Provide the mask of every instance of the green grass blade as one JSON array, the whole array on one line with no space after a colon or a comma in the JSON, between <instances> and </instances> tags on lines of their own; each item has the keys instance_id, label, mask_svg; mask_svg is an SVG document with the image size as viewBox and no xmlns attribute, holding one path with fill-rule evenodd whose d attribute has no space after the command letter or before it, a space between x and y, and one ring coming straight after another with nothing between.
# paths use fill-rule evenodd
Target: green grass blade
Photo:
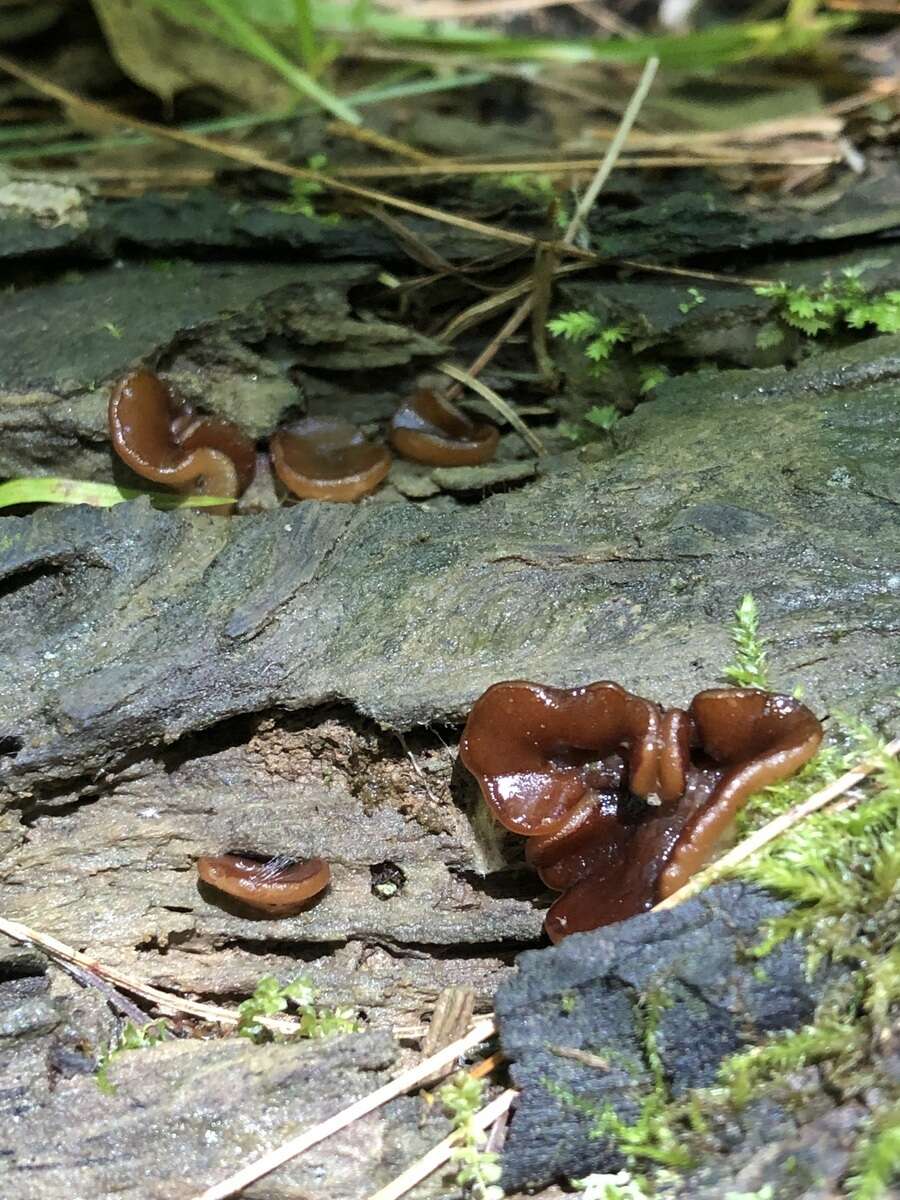
<instances>
[{"instance_id":1,"label":"green grass blade","mask_svg":"<svg viewBox=\"0 0 900 1200\"><path fill-rule=\"evenodd\" d=\"M504 61L542 61L572 64L609 60L642 62L650 56L658 57L664 66L687 69L702 69L722 63L753 57L774 57L796 52L820 41L826 34L848 28L854 20L841 15L824 17L801 27L779 21L725 25L687 35L646 36L633 39L602 39L556 40L501 37L479 29L448 32L437 35L398 36L397 41L422 49Z\"/></svg>"},{"instance_id":2,"label":"green grass blade","mask_svg":"<svg viewBox=\"0 0 900 1200\"><path fill-rule=\"evenodd\" d=\"M139 133L114 135L93 139L82 137L38 145L26 145L20 148L2 146L4 139L0 130L0 161L24 161L55 156L79 154L151 143L155 140L148 135ZM373 86L351 94L348 99L361 106L372 105L400 98L404 98L442 91L450 91L484 84L491 79L490 72L461 72L451 77L429 77L401 83ZM238 114L227 117L187 123L178 127L190 132L215 133L251 128L292 119L302 110L280 111Z\"/></svg>"},{"instance_id":3,"label":"green grass blade","mask_svg":"<svg viewBox=\"0 0 900 1200\"><path fill-rule=\"evenodd\" d=\"M293 0L296 33L301 60L309 71L315 71L319 60L316 31L309 0Z\"/></svg>"},{"instance_id":4,"label":"green grass blade","mask_svg":"<svg viewBox=\"0 0 900 1200\"><path fill-rule=\"evenodd\" d=\"M205 496L187 496L170 493L160 493L102 483L53 477L25 477L0 483L0 509L13 506L47 503L108 507L143 496L148 496L155 507L163 509L198 508L234 504L233 499Z\"/></svg>"},{"instance_id":5,"label":"green grass blade","mask_svg":"<svg viewBox=\"0 0 900 1200\"><path fill-rule=\"evenodd\" d=\"M292 62L252 24L237 13L226 0L203 0L204 4L220 18L235 40L244 50L269 65L299 91L337 117L352 124L361 124L361 119L358 113L348 104L318 83L308 72Z\"/></svg>"}]
</instances>

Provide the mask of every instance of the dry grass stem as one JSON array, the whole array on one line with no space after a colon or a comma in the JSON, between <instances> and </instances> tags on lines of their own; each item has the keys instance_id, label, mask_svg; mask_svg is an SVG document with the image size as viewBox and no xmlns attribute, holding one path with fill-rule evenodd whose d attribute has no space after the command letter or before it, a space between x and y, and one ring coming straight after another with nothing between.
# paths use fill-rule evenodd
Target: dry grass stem
<instances>
[{"instance_id":1,"label":"dry grass stem","mask_svg":"<svg viewBox=\"0 0 900 1200\"><path fill-rule=\"evenodd\" d=\"M513 428L537 456L545 454L546 449L540 439L531 431L511 405L492 389L476 378L469 372L449 362L438 363L437 369L474 391L489 403Z\"/></svg>"},{"instance_id":2,"label":"dry grass stem","mask_svg":"<svg viewBox=\"0 0 900 1200\"><path fill-rule=\"evenodd\" d=\"M617 133L598 168L595 176L566 230L562 242L563 248L573 249L576 235L610 173L634 123L658 69L659 59L651 58L646 64L620 124ZM528 318L534 303L533 289L534 279L532 274L529 278L529 292L488 345L468 368L468 376L475 377L490 362L504 343ZM449 389L448 396L456 399L461 393L461 389L457 387ZM548 269L553 274L555 262Z\"/></svg>"},{"instance_id":3,"label":"dry grass stem","mask_svg":"<svg viewBox=\"0 0 900 1200\"><path fill-rule=\"evenodd\" d=\"M576 1047L572 1047L553 1045L548 1045L547 1048L550 1053L568 1060L577 1062L590 1068L606 1072L610 1070L610 1064L609 1060Z\"/></svg>"},{"instance_id":4,"label":"dry grass stem","mask_svg":"<svg viewBox=\"0 0 900 1200\"><path fill-rule=\"evenodd\" d=\"M399 178L441 176L475 176L512 174L585 175L597 170L602 161L595 158L572 158L557 160L496 161L483 163L454 160L436 160L426 165L401 166L395 164L337 167L329 177L334 180L378 178ZM842 161L843 154L837 148L832 151L811 152L807 154L767 153L750 154L738 150L714 154L699 152L676 155L632 156L618 160L608 169L652 169L751 166L818 166L829 165Z\"/></svg>"},{"instance_id":5,"label":"dry grass stem","mask_svg":"<svg viewBox=\"0 0 900 1200\"><path fill-rule=\"evenodd\" d=\"M414 1187L433 1173L449 1160L461 1134L454 1132L441 1142L389 1184L369 1196L367 1200L399 1200ZM472 1122L478 1130L486 1130L508 1111L518 1094L514 1089L507 1089L472 1118Z\"/></svg>"},{"instance_id":6,"label":"dry grass stem","mask_svg":"<svg viewBox=\"0 0 900 1200\"><path fill-rule=\"evenodd\" d=\"M868 762L846 773L785 813L775 818L749 836L718 860L691 878L681 889L654 906L653 912L677 906L724 877L764 847L849 790L877 769L878 762ZM900 738L896 738L885 749L885 755L894 756L900 752Z\"/></svg>"},{"instance_id":7,"label":"dry grass stem","mask_svg":"<svg viewBox=\"0 0 900 1200\"><path fill-rule=\"evenodd\" d=\"M460 19L491 16L520 14L548 7L560 7L568 0L380 0L382 6L405 14L418 20L429 20Z\"/></svg>"},{"instance_id":8,"label":"dry grass stem","mask_svg":"<svg viewBox=\"0 0 900 1200\"><path fill-rule=\"evenodd\" d=\"M330 134L351 140L420 164L428 164L438 161L435 157L419 150L404 142L375 130L350 124L340 120L333 120L327 125L327 130Z\"/></svg>"},{"instance_id":9,"label":"dry grass stem","mask_svg":"<svg viewBox=\"0 0 900 1200\"><path fill-rule=\"evenodd\" d=\"M471 1048L489 1039L497 1031L493 1018L485 1018L477 1023L467 1035L399 1075L393 1080L345 1108L338 1113L250 1163L224 1181L195 1196L192 1200L226 1200L306 1150L324 1140L393 1099L411 1090L442 1067L448 1068Z\"/></svg>"},{"instance_id":10,"label":"dry grass stem","mask_svg":"<svg viewBox=\"0 0 900 1200\"><path fill-rule=\"evenodd\" d=\"M659 59L652 56L647 62L614 137L590 184L581 198L562 240L567 245L572 245L580 229L585 222L623 149L635 121L646 99L658 71Z\"/></svg>"},{"instance_id":11,"label":"dry grass stem","mask_svg":"<svg viewBox=\"0 0 900 1200\"><path fill-rule=\"evenodd\" d=\"M493 1071L505 1061L505 1056L501 1051L497 1051L472 1066L468 1073L472 1078L476 1079L485 1077L493 1073Z\"/></svg>"}]
</instances>

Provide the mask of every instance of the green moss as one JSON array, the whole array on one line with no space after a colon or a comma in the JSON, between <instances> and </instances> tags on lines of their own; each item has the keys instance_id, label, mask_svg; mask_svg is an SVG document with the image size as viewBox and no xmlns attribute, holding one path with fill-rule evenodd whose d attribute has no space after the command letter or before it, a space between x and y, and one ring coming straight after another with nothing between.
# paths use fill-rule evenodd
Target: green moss
<instances>
[{"instance_id":1,"label":"green moss","mask_svg":"<svg viewBox=\"0 0 900 1200\"><path fill-rule=\"evenodd\" d=\"M705 303L706 299L705 295L697 287L689 287L687 290L689 298L678 305L679 311L683 314L687 314L697 307Z\"/></svg>"},{"instance_id":2,"label":"green moss","mask_svg":"<svg viewBox=\"0 0 900 1200\"><path fill-rule=\"evenodd\" d=\"M284 986L280 985L274 976L264 976L258 983L252 996L238 1007L239 1018L237 1033L257 1043L272 1039L273 1033L259 1021L259 1016L273 1016L292 1007L298 1019L296 1038L322 1038L344 1033L356 1032L359 1027L350 1008L329 1009L316 1006L316 990L309 979L301 977Z\"/></svg>"},{"instance_id":3,"label":"green moss","mask_svg":"<svg viewBox=\"0 0 900 1200\"><path fill-rule=\"evenodd\" d=\"M835 805L805 819L742 870L741 875L793 901L794 908L769 924L754 952L760 959L788 937L801 937L807 944L811 971L825 961L846 963L852 971L825 992L812 1023L803 1029L784 1033L724 1061L719 1072L730 1101L739 1106L766 1091L789 1098L785 1077L809 1064L818 1064L830 1091L850 1096L873 1089L889 1103L888 1115L874 1121L863 1139L847 1194L858 1200L887 1194L884 1180L900 1166L900 1084L873 1049L884 1044L896 1022L900 995L900 949L895 940L900 908L900 765L869 729L855 727L849 748L829 747L797 778L769 790L756 800L743 818L747 828L790 808L821 786L854 766L861 757L878 761L877 769L866 785L867 796L852 806Z\"/></svg>"},{"instance_id":4,"label":"green moss","mask_svg":"<svg viewBox=\"0 0 900 1200\"><path fill-rule=\"evenodd\" d=\"M488 1135L474 1124L474 1118L486 1101L484 1080L474 1078L466 1072L460 1072L440 1090L439 1097L450 1117L459 1139L450 1156L458 1166L456 1180L458 1187L477 1200L502 1200L503 1192L497 1185L501 1174L498 1153L484 1149Z\"/></svg>"},{"instance_id":5,"label":"green moss","mask_svg":"<svg viewBox=\"0 0 900 1200\"><path fill-rule=\"evenodd\" d=\"M290 200L275 207L277 211L305 216L322 224L334 225L339 223L342 217L337 213L323 214L316 210L316 202L325 190L325 185L315 180L294 178L291 182L291 196ZM327 167L327 156L320 154L309 157L307 165L313 171L324 172Z\"/></svg>"},{"instance_id":6,"label":"green moss","mask_svg":"<svg viewBox=\"0 0 900 1200\"><path fill-rule=\"evenodd\" d=\"M759 617L758 606L752 594L746 593L735 611L735 622L731 630L734 647L734 659L723 669L723 676L730 683L739 687L755 687L765 689L769 688L768 671L764 644L759 631Z\"/></svg>"},{"instance_id":7,"label":"green moss","mask_svg":"<svg viewBox=\"0 0 900 1200\"><path fill-rule=\"evenodd\" d=\"M854 1173L848 1181L848 1193L852 1200L878 1200L889 1195L891 1184L900 1179L900 1103L896 1103L876 1120L855 1155Z\"/></svg>"},{"instance_id":8,"label":"green moss","mask_svg":"<svg viewBox=\"0 0 900 1200\"><path fill-rule=\"evenodd\" d=\"M126 1021L119 1036L100 1059L96 1076L96 1081L100 1090L108 1094L113 1094L117 1089L109 1077L109 1070L113 1063L125 1053L148 1048L170 1038L168 1026L163 1019L158 1019L140 1027L131 1021Z\"/></svg>"},{"instance_id":9,"label":"green moss","mask_svg":"<svg viewBox=\"0 0 900 1200\"><path fill-rule=\"evenodd\" d=\"M680 1143L676 1122L685 1120L685 1104L671 1105L658 1043L661 1014L672 1002L658 989L651 989L641 997L635 1009L638 1024L637 1033L651 1081L650 1088L641 1099L638 1115L632 1123L624 1120L609 1103L600 1104L578 1094L549 1078L542 1081L548 1092L561 1103L591 1120L593 1137L607 1137L613 1140L631 1168L640 1160L647 1160L670 1167L686 1167L691 1161L691 1154ZM609 1057L604 1047L600 1054Z\"/></svg>"},{"instance_id":10,"label":"green moss","mask_svg":"<svg viewBox=\"0 0 900 1200\"><path fill-rule=\"evenodd\" d=\"M843 327L858 331L871 327L882 333L900 332L900 290L879 294L867 294L859 278L863 269L845 268L839 280L827 275L819 288L811 289L804 285L791 286L782 280L755 288L756 294L777 301L779 316L784 323L811 337L823 332L833 334Z\"/></svg>"}]
</instances>

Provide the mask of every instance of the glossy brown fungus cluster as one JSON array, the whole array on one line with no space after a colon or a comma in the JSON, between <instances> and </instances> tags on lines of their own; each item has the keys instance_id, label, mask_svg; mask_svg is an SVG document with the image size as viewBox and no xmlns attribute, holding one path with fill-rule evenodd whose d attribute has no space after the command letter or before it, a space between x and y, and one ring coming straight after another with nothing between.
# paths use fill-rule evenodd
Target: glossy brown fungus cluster
<instances>
[{"instance_id":1,"label":"glossy brown fungus cluster","mask_svg":"<svg viewBox=\"0 0 900 1200\"><path fill-rule=\"evenodd\" d=\"M544 926L554 943L573 932L593 929L641 913L677 890L712 857L749 795L794 773L816 753L823 729L811 711L795 699L754 689L717 688L697 694L687 709L664 709L607 681L568 690L514 680L493 685L474 703L460 745L460 759L478 782L489 809L504 827L527 838L526 857L547 886L562 893L549 910Z\"/></svg>"},{"instance_id":2,"label":"glossy brown fungus cluster","mask_svg":"<svg viewBox=\"0 0 900 1200\"><path fill-rule=\"evenodd\" d=\"M147 479L204 495L235 498L243 492L251 480L255 469L255 448L253 442L230 422L197 415L189 405L176 400L168 386L152 372L139 370L128 374L114 389L109 404L108 418L110 435L116 453L136 473Z\"/></svg>"},{"instance_id":3,"label":"glossy brown fungus cluster","mask_svg":"<svg viewBox=\"0 0 900 1200\"><path fill-rule=\"evenodd\" d=\"M155 373L142 369L130 372L113 388L108 415L110 436L116 453L129 467L144 478L201 494L237 499L251 482L255 466L255 444L231 422L197 415L190 406L176 399L169 387ZM286 487L298 498L350 502L370 493L386 478L392 462L388 446L369 442L357 427L343 420L326 417L308 417L270 436L270 452L275 472ZM396 451L423 464L447 466L477 464L492 458L500 436L493 426L475 424L447 400L423 389L401 405L391 423L390 437Z\"/></svg>"},{"instance_id":4,"label":"glossy brown fungus cluster","mask_svg":"<svg viewBox=\"0 0 900 1200\"><path fill-rule=\"evenodd\" d=\"M259 912L274 917L292 915L309 906L331 883L331 871L328 863L318 857L300 861L287 858L266 859L250 854L225 854L217 856L203 856L197 860L198 875L202 882Z\"/></svg>"}]
</instances>

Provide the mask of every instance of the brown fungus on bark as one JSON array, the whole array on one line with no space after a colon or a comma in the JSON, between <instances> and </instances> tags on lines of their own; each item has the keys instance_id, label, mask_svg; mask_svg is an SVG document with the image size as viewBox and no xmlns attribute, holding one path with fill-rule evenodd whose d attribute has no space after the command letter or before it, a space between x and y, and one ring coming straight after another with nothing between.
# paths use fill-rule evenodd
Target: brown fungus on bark
<instances>
[{"instance_id":1,"label":"brown fungus on bark","mask_svg":"<svg viewBox=\"0 0 900 1200\"><path fill-rule=\"evenodd\" d=\"M465 466L481 464L493 458L499 439L499 431L492 425L475 423L449 401L430 390L422 389L402 404L395 413L390 423L390 439L394 448L405 457L433 466Z\"/></svg>"},{"instance_id":2,"label":"brown fungus on bark","mask_svg":"<svg viewBox=\"0 0 900 1200\"><path fill-rule=\"evenodd\" d=\"M191 406L176 400L170 388L154 373L141 369L129 373L113 388L108 411L109 434L116 453L134 472L149 480L204 495L238 498L253 478L256 458L254 444L231 422L198 415ZM230 511L222 506L208 511Z\"/></svg>"},{"instance_id":3,"label":"brown fungus on bark","mask_svg":"<svg viewBox=\"0 0 900 1200\"><path fill-rule=\"evenodd\" d=\"M381 483L390 469L391 455L386 446L370 443L356 426L343 420L324 417L307 417L288 428L275 433L270 440L270 450L276 474L290 491L299 498L350 502L370 493Z\"/></svg>"},{"instance_id":4,"label":"brown fungus on bark","mask_svg":"<svg viewBox=\"0 0 900 1200\"><path fill-rule=\"evenodd\" d=\"M292 915L305 908L328 887L331 881L331 871L328 863L318 857L300 861L287 858L264 859L248 853L200 857L197 862L198 875L204 883L254 909L273 917Z\"/></svg>"},{"instance_id":5,"label":"brown fungus on bark","mask_svg":"<svg viewBox=\"0 0 900 1200\"><path fill-rule=\"evenodd\" d=\"M460 758L478 782L488 806L503 826L529 839L525 856L547 886L562 893L546 915L545 927L552 940L634 916L674 892L712 857L750 793L792 774L815 754L823 733L814 715L796 700L753 689L715 689L697 694L688 710L664 709L607 681L569 690L516 681L494 684L473 706L460 745Z\"/></svg>"}]
</instances>

